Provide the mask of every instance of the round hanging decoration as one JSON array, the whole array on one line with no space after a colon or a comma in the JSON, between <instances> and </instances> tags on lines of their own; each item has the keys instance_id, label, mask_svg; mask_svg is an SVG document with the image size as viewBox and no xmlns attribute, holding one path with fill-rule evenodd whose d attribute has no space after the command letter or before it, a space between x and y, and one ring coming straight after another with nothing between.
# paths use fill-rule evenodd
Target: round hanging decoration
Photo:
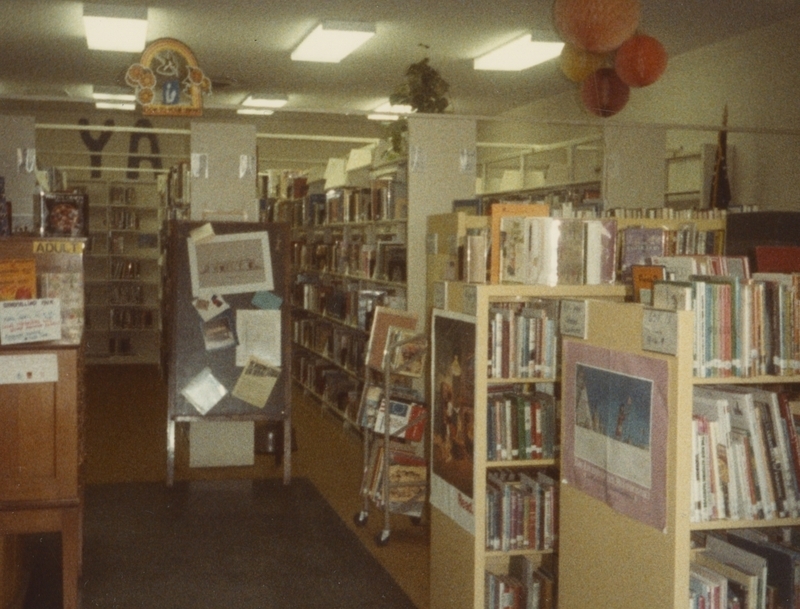
<instances>
[{"instance_id":1,"label":"round hanging decoration","mask_svg":"<svg viewBox=\"0 0 800 609\"><path fill-rule=\"evenodd\" d=\"M601 68L588 77L583 83L581 95L584 106L592 113L603 118L612 116L624 108L629 98L630 90L629 86L623 82L612 68Z\"/></svg>"},{"instance_id":2,"label":"round hanging decoration","mask_svg":"<svg viewBox=\"0 0 800 609\"><path fill-rule=\"evenodd\" d=\"M571 43L585 50L595 53L604 53L614 50L635 33L638 26L640 15L640 0L554 0L554 23L564 42Z\"/></svg>"},{"instance_id":3,"label":"round hanging decoration","mask_svg":"<svg viewBox=\"0 0 800 609\"><path fill-rule=\"evenodd\" d=\"M568 78L574 82L581 82L598 69L604 66L607 60L607 55L593 53L584 50L570 43L565 43L560 56L560 67L562 71Z\"/></svg>"},{"instance_id":4,"label":"round hanging decoration","mask_svg":"<svg viewBox=\"0 0 800 609\"><path fill-rule=\"evenodd\" d=\"M654 83L660 78L667 66L667 54L662 44L656 39L650 36L640 34L633 36L624 42L617 51L615 57L615 71L624 83L632 87L643 87Z\"/></svg>"}]
</instances>

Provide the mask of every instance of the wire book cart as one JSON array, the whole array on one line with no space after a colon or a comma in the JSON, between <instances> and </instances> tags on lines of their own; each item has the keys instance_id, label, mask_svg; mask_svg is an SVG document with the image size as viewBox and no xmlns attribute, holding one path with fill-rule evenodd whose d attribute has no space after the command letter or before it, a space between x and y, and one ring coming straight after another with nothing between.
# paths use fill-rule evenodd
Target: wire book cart
<instances>
[{"instance_id":1,"label":"wire book cart","mask_svg":"<svg viewBox=\"0 0 800 609\"><path fill-rule=\"evenodd\" d=\"M389 326L383 357L382 384L365 384L359 409L359 423L363 429L363 443L364 465L361 487L362 509L353 516L356 526L366 526L371 503L383 512L383 529L375 536L376 545L383 546L388 544L391 532L391 513L408 515L414 524L420 524L428 489L427 461L424 455L425 429L428 417L428 411L419 392L395 382L404 377L421 377L428 342L426 336L409 330Z\"/></svg>"}]
</instances>

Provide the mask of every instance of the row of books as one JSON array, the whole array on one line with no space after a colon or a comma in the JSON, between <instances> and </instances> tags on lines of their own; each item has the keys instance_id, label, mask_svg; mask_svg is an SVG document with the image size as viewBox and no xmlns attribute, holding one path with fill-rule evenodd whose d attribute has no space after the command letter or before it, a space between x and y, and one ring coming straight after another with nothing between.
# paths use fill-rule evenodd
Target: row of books
<instances>
[{"instance_id":1,"label":"row of books","mask_svg":"<svg viewBox=\"0 0 800 609\"><path fill-rule=\"evenodd\" d=\"M361 493L380 508L388 507L389 511L406 515L410 517L418 518L422 516L427 494L427 461L414 445L392 442L389 446L389 468L384 468L386 445L382 442L377 442L372 445L369 460L362 482ZM388 506L384 494L384 478L388 476Z\"/></svg>"},{"instance_id":2,"label":"row of books","mask_svg":"<svg viewBox=\"0 0 800 609\"><path fill-rule=\"evenodd\" d=\"M689 222L676 229L669 229L662 227L647 227L637 226L627 227L619 231L618 241L619 261L618 267L623 281L630 281L632 266L651 263L653 258L668 256L693 255L722 255L724 248L724 230L698 230L694 223Z\"/></svg>"},{"instance_id":3,"label":"row of books","mask_svg":"<svg viewBox=\"0 0 800 609\"><path fill-rule=\"evenodd\" d=\"M705 609L725 609L733 607L740 609L792 609L800 606L800 588L797 584L797 574L800 570L800 549L793 534L787 535L781 531L766 529L740 529L706 535L703 549L695 553L690 564L690 607Z\"/></svg>"},{"instance_id":4,"label":"row of books","mask_svg":"<svg viewBox=\"0 0 800 609\"><path fill-rule=\"evenodd\" d=\"M523 555L515 555L510 558L508 574L498 574L485 570L484 605L487 609L553 609L556 605L556 584L554 572L547 566L536 563L532 557Z\"/></svg>"},{"instance_id":5,"label":"row of books","mask_svg":"<svg viewBox=\"0 0 800 609\"><path fill-rule=\"evenodd\" d=\"M294 318L293 323L293 339L295 343L311 350L315 353L328 359L340 366L355 373L362 372L367 340L366 335L326 321L312 318Z\"/></svg>"},{"instance_id":6,"label":"row of books","mask_svg":"<svg viewBox=\"0 0 800 609\"><path fill-rule=\"evenodd\" d=\"M327 405L339 412L348 420L354 420L357 412L361 388L359 382L351 375L347 373L330 361L301 349L296 349L293 354L293 366L292 370L295 380Z\"/></svg>"},{"instance_id":7,"label":"row of books","mask_svg":"<svg viewBox=\"0 0 800 609\"><path fill-rule=\"evenodd\" d=\"M293 265L302 271L310 270L360 278L365 278L402 283L407 280L407 248L405 243L383 240L372 243L368 243L359 237L343 238L326 242L309 242L302 240L293 242Z\"/></svg>"},{"instance_id":8,"label":"row of books","mask_svg":"<svg viewBox=\"0 0 800 609\"><path fill-rule=\"evenodd\" d=\"M556 367L559 338L559 301L554 299L534 299L522 302L493 303L489 311L488 378L554 378L557 373Z\"/></svg>"},{"instance_id":9,"label":"row of books","mask_svg":"<svg viewBox=\"0 0 800 609\"><path fill-rule=\"evenodd\" d=\"M696 275L683 282L655 281L652 288L652 302L655 307L693 310L695 314L694 375L703 378L726 377L747 377L767 374L784 376L800 374L800 274L754 273L751 279L745 280L731 276Z\"/></svg>"},{"instance_id":10,"label":"row of books","mask_svg":"<svg viewBox=\"0 0 800 609\"><path fill-rule=\"evenodd\" d=\"M551 550L555 547L557 532L558 486L556 480L543 471L527 472L508 470L492 470L487 473L486 500L486 549L502 551L522 550L527 549L540 551Z\"/></svg>"},{"instance_id":11,"label":"row of books","mask_svg":"<svg viewBox=\"0 0 800 609\"><path fill-rule=\"evenodd\" d=\"M590 285L614 283L616 275L616 221L612 219L559 218L535 216L516 216L508 215L500 218L499 270L500 283L516 283L538 285Z\"/></svg>"},{"instance_id":12,"label":"row of books","mask_svg":"<svg viewBox=\"0 0 800 609\"><path fill-rule=\"evenodd\" d=\"M555 398L551 395L543 392L525 393L518 391L505 391L491 386L487 401L487 457L488 461L501 460L552 459L556 456L556 409Z\"/></svg>"},{"instance_id":13,"label":"row of books","mask_svg":"<svg viewBox=\"0 0 800 609\"><path fill-rule=\"evenodd\" d=\"M326 315L340 322L365 331L370 329L375 308L379 306L387 306L397 309L405 309L406 300L404 289L364 289L357 282L334 281L323 281L318 276L299 274L293 287L293 303L308 311L321 315Z\"/></svg>"},{"instance_id":14,"label":"row of books","mask_svg":"<svg viewBox=\"0 0 800 609\"><path fill-rule=\"evenodd\" d=\"M693 396L692 441L694 465L691 492L692 501L691 520L697 522L726 519L737 520L770 519L800 516L800 446L790 399L785 393L753 387L700 385L695 387Z\"/></svg>"}]
</instances>

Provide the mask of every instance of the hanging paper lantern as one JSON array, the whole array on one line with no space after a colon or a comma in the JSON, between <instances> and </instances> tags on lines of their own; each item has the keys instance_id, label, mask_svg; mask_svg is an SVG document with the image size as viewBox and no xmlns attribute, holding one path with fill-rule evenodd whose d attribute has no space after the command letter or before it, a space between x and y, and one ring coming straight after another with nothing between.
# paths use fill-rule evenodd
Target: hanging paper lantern
<instances>
[{"instance_id":1,"label":"hanging paper lantern","mask_svg":"<svg viewBox=\"0 0 800 609\"><path fill-rule=\"evenodd\" d=\"M564 42L573 44L585 50L596 53L605 53L616 49L627 39L635 33L640 17L640 0L554 0L554 23Z\"/></svg>"},{"instance_id":2,"label":"hanging paper lantern","mask_svg":"<svg viewBox=\"0 0 800 609\"><path fill-rule=\"evenodd\" d=\"M601 68L587 78L583 83L581 97L585 107L592 113L601 117L610 117L622 110L629 99L630 89L628 85L623 82L612 68Z\"/></svg>"},{"instance_id":3,"label":"hanging paper lantern","mask_svg":"<svg viewBox=\"0 0 800 609\"><path fill-rule=\"evenodd\" d=\"M566 43L563 48L560 57L560 67L562 71L568 78L574 82L581 82L591 74L601 67L606 63L608 56L604 54L597 54L586 51L570 43Z\"/></svg>"},{"instance_id":4,"label":"hanging paper lantern","mask_svg":"<svg viewBox=\"0 0 800 609\"><path fill-rule=\"evenodd\" d=\"M657 81L666 69L667 61L667 54L662 44L655 38L645 35L634 35L623 43L617 51L615 58L615 70L622 81L632 87L642 87L647 86Z\"/></svg>"}]
</instances>

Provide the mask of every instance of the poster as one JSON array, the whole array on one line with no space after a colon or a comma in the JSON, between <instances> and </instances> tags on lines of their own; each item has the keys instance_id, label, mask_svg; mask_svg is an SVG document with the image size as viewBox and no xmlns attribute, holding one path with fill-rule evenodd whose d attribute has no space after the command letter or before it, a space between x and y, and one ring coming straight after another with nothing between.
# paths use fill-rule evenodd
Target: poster
<instances>
[{"instance_id":1,"label":"poster","mask_svg":"<svg viewBox=\"0 0 800 609\"><path fill-rule=\"evenodd\" d=\"M668 367L665 360L602 348L567 339L564 344L563 369L563 417L562 476L564 483L571 484L619 512L661 530L666 526L666 476Z\"/></svg>"},{"instance_id":2,"label":"poster","mask_svg":"<svg viewBox=\"0 0 800 609\"><path fill-rule=\"evenodd\" d=\"M476 338L474 317L435 309L432 318L431 373L431 386L433 426L431 503L467 529L473 531L472 503L474 497L474 418L475 414L474 393Z\"/></svg>"},{"instance_id":3,"label":"poster","mask_svg":"<svg viewBox=\"0 0 800 609\"><path fill-rule=\"evenodd\" d=\"M258 232L218 235L198 241L188 238L189 260L191 277L192 295L197 298L210 298L215 295L219 295L272 290L274 286L268 233L264 231Z\"/></svg>"}]
</instances>

